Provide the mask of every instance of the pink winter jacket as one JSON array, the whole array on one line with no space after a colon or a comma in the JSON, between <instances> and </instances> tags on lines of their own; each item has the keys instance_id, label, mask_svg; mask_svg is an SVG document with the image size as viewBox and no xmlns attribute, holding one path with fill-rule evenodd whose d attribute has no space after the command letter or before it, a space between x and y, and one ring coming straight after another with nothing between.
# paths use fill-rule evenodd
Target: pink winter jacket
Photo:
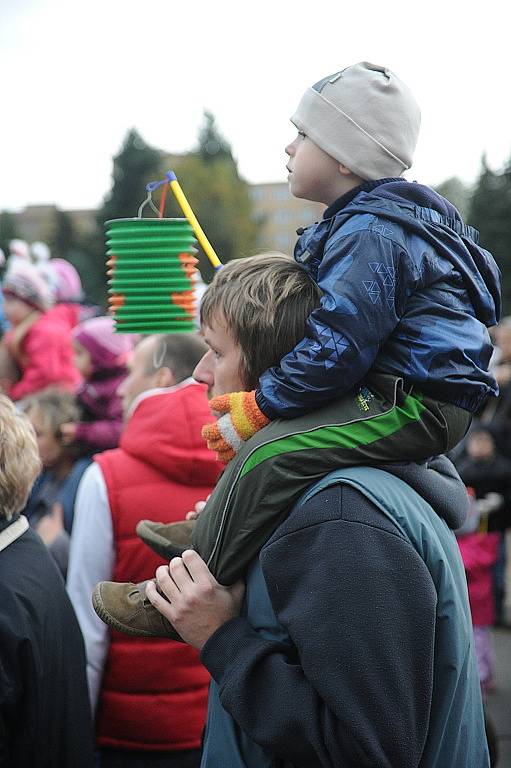
<instances>
[{"instance_id":1,"label":"pink winter jacket","mask_svg":"<svg viewBox=\"0 0 511 768\"><path fill-rule=\"evenodd\" d=\"M21 372L20 380L12 385L7 393L12 400L20 400L28 395L42 390L50 386L54 386L74 392L81 379L80 375L74 364L74 358L70 332L62 323L55 320L49 315L42 313L28 330L22 340L18 351L13 355ZM3 339L10 350L13 331L8 331Z\"/></svg>"},{"instance_id":2,"label":"pink winter jacket","mask_svg":"<svg viewBox=\"0 0 511 768\"><path fill-rule=\"evenodd\" d=\"M472 533L458 539L458 542L467 576L469 598L473 622L474 626L491 626L494 622L494 616L495 610L493 592L492 569L497 559L499 533Z\"/></svg>"}]
</instances>

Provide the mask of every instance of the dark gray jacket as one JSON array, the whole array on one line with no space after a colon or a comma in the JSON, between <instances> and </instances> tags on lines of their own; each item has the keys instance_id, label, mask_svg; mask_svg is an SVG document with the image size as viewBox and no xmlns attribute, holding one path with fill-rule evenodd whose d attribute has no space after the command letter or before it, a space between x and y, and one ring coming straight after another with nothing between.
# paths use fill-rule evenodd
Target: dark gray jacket
<instances>
[{"instance_id":1,"label":"dark gray jacket","mask_svg":"<svg viewBox=\"0 0 511 768\"><path fill-rule=\"evenodd\" d=\"M22 768L93 768L93 734L86 680L84 642L61 576L42 542L32 529L28 529L16 540L0 552L0 766ZM3 520L0 529L7 527Z\"/></svg>"},{"instance_id":2,"label":"dark gray jacket","mask_svg":"<svg viewBox=\"0 0 511 768\"><path fill-rule=\"evenodd\" d=\"M324 479L297 505L261 551L248 576L244 615L225 624L212 636L202 651L202 660L213 676L203 760L203 768L266 768L270 766L416 768L485 768L489 765L464 572L452 528L456 528L464 517L465 492L449 462L437 465L444 474L411 464L393 468L434 504L438 512L408 484L382 470L362 468L340 470Z\"/></svg>"}]
</instances>

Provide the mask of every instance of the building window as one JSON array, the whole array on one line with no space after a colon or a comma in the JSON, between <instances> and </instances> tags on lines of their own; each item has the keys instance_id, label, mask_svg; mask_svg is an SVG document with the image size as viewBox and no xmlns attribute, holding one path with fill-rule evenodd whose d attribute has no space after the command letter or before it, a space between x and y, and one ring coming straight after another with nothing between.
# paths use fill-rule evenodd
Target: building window
<instances>
[{"instance_id":1,"label":"building window","mask_svg":"<svg viewBox=\"0 0 511 768\"><path fill-rule=\"evenodd\" d=\"M291 217L289 211L281 209L275 211L274 216L274 220L280 224L289 224Z\"/></svg>"},{"instance_id":2,"label":"building window","mask_svg":"<svg viewBox=\"0 0 511 768\"><path fill-rule=\"evenodd\" d=\"M287 185L283 185L274 188L273 192L273 196L275 200L282 201L289 200L290 196Z\"/></svg>"}]
</instances>

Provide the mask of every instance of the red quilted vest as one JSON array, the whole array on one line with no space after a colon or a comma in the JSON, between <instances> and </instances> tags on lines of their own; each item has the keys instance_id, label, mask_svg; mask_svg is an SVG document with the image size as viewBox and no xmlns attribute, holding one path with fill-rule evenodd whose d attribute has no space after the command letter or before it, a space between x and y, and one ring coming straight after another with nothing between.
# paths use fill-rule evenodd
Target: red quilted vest
<instances>
[{"instance_id":1,"label":"red quilted vest","mask_svg":"<svg viewBox=\"0 0 511 768\"><path fill-rule=\"evenodd\" d=\"M206 499L218 478L219 466L211 452L207 449L200 433L203 424L212 420L203 386L186 383L173 390L155 390L139 402L122 435L119 448L95 456L105 478L112 516L115 552L114 580L138 582L154 576L155 568L164 562L137 538L135 531L136 522L145 518L163 522L182 520L196 501ZM169 640L138 638L112 631L97 715L97 739L98 745L137 750L186 750L199 748L205 719L209 676L199 661L197 652L187 645Z\"/></svg>"}]
</instances>

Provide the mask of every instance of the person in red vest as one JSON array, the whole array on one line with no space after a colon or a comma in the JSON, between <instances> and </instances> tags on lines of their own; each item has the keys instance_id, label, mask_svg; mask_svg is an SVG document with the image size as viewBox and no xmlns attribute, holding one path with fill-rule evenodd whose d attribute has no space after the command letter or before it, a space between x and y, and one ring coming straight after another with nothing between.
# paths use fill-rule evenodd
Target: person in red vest
<instances>
[{"instance_id":1,"label":"person in red vest","mask_svg":"<svg viewBox=\"0 0 511 768\"><path fill-rule=\"evenodd\" d=\"M191 768L199 765L201 737L205 719L209 677L199 661L197 652L187 645L165 639L139 638L109 630L93 611L91 596L95 584L102 580L139 582L152 577L157 566L164 562L136 537L135 526L150 511L152 519L167 522L181 520L197 501L205 499L215 485L220 468L213 452L209 451L200 433L204 423L212 420L205 387L191 379L191 373L204 352L205 344L194 333L147 337L136 347L127 377L119 388L126 425L118 448L98 454L82 478L78 491L68 573L68 588L85 640L92 711L96 713L96 739L101 755L101 768L156 766Z\"/></svg>"}]
</instances>

